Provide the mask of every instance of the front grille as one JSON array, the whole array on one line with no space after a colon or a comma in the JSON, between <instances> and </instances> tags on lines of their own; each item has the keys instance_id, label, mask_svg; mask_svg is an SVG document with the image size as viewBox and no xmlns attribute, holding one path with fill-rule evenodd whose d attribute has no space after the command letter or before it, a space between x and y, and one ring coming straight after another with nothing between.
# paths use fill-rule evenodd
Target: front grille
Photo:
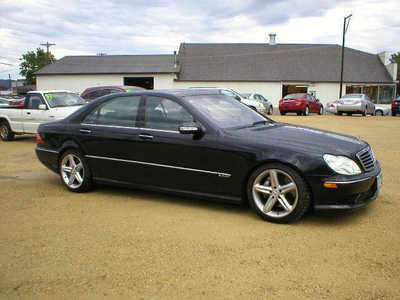
<instances>
[{"instance_id":1,"label":"front grille","mask_svg":"<svg viewBox=\"0 0 400 300\"><path fill-rule=\"evenodd\" d=\"M364 171L368 172L373 170L375 167L376 163L376 159L372 150L369 146L368 148L366 148L357 153L356 155L360 162L364 170Z\"/></svg>"}]
</instances>

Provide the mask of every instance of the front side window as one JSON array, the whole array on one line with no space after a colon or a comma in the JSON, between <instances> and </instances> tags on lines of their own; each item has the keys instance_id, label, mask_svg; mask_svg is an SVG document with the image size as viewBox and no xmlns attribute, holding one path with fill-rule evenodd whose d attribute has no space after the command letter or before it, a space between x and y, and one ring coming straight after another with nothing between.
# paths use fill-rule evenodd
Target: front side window
<instances>
[{"instance_id":1,"label":"front side window","mask_svg":"<svg viewBox=\"0 0 400 300\"><path fill-rule=\"evenodd\" d=\"M82 123L90 124L105 125L112 126L135 127L138 114L141 97L139 96L132 96L128 97L118 97L111 100L103 104L96 108L90 113L87 116Z\"/></svg>"},{"instance_id":2,"label":"front side window","mask_svg":"<svg viewBox=\"0 0 400 300\"><path fill-rule=\"evenodd\" d=\"M31 95L29 98L28 104L27 107L29 109L39 109L39 105L42 104L44 104L42 98L38 95Z\"/></svg>"},{"instance_id":3,"label":"front side window","mask_svg":"<svg viewBox=\"0 0 400 300\"><path fill-rule=\"evenodd\" d=\"M49 105L53 108L60 107L77 106L85 104L85 101L80 97L77 94L68 92L55 92L51 93L45 93L44 95Z\"/></svg>"},{"instance_id":4,"label":"front side window","mask_svg":"<svg viewBox=\"0 0 400 300\"><path fill-rule=\"evenodd\" d=\"M197 109L213 121L217 125L221 128L229 129L252 126L256 126L258 124L262 124L271 122L270 120L255 112L245 105L231 98L224 95L199 95L195 96L188 96L184 98Z\"/></svg>"},{"instance_id":5,"label":"front side window","mask_svg":"<svg viewBox=\"0 0 400 300\"><path fill-rule=\"evenodd\" d=\"M178 127L183 123L189 122L193 122L193 118L191 114L182 106L174 101L166 98L158 97L146 97L145 114L145 128L153 129L164 130L178 131Z\"/></svg>"}]
</instances>

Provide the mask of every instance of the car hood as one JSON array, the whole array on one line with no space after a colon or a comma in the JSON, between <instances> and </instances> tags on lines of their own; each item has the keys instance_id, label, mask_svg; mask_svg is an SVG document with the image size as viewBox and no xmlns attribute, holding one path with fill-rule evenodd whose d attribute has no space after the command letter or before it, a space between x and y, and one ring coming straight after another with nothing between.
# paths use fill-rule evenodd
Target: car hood
<instances>
[{"instance_id":1,"label":"car hood","mask_svg":"<svg viewBox=\"0 0 400 300\"><path fill-rule=\"evenodd\" d=\"M82 105L78 105L74 106L60 107L52 108L52 113L58 118L56 119L63 118L64 118L68 116L74 112L82 107Z\"/></svg>"},{"instance_id":2,"label":"car hood","mask_svg":"<svg viewBox=\"0 0 400 300\"><path fill-rule=\"evenodd\" d=\"M323 154L328 153L336 155L345 155L350 156L359 151L367 146L367 143L355 137L317 129L289 124L281 123L274 123L271 125L259 126L238 130L232 133L234 135L242 138L252 143L262 144L266 147L282 147L289 148L295 151L303 151L312 152L315 154Z\"/></svg>"}]
</instances>

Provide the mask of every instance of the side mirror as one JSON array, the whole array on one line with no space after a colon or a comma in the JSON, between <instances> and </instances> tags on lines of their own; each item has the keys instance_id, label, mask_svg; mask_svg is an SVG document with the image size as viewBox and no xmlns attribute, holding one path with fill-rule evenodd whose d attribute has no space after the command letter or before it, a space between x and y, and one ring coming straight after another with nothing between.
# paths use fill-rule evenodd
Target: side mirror
<instances>
[{"instance_id":1,"label":"side mirror","mask_svg":"<svg viewBox=\"0 0 400 300\"><path fill-rule=\"evenodd\" d=\"M241 98L238 96L234 96L234 99L238 100L236 101L241 101Z\"/></svg>"},{"instance_id":2,"label":"side mirror","mask_svg":"<svg viewBox=\"0 0 400 300\"><path fill-rule=\"evenodd\" d=\"M182 134L199 134L202 132L201 128L197 123L193 122L189 123L184 123L179 126L179 132Z\"/></svg>"},{"instance_id":3,"label":"side mirror","mask_svg":"<svg viewBox=\"0 0 400 300\"><path fill-rule=\"evenodd\" d=\"M44 104L40 104L38 107L39 110L47 110L47 106Z\"/></svg>"}]
</instances>

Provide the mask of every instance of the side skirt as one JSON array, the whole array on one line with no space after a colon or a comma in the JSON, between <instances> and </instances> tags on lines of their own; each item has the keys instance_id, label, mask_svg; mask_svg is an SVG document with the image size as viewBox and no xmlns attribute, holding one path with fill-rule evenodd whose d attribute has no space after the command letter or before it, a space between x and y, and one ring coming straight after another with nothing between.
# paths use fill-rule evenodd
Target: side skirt
<instances>
[{"instance_id":1,"label":"side skirt","mask_svg":"<svg viewBox=\"0 0 400 300\"><path fill-rule=\"evenodd\" d=\"M93 181L97 183L115 186L119 186L144 190L164 193L169 194L194 197L200 199L206 198L209 200L234 204L242 204L243 200L239 197L226 196L217 194L213 194L181 190L159 187L152 186L121 181L106 179L105 178L93 177Z\"/></svg>"}]
</instances>

